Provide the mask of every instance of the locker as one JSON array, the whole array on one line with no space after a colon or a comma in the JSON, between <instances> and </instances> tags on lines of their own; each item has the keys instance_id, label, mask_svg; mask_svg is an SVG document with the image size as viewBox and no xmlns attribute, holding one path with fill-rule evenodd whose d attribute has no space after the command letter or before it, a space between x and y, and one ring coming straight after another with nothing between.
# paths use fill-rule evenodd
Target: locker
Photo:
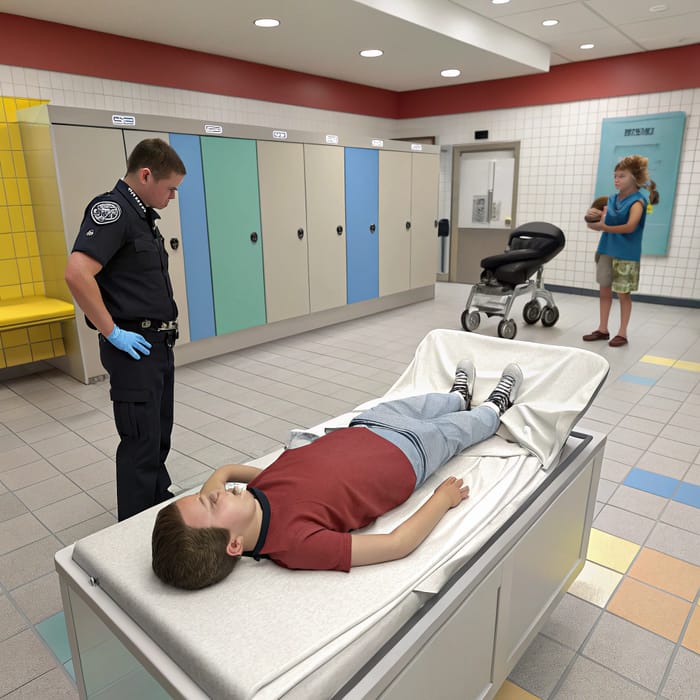
<instances>
[{"instance_id":1,"label":"locker","mask_svg":"<svg viewBox=\"0 0 700 700\"><path fill-rule=\"evenodd\" d=\"M306 215L303 144L297 143L257 141L260 196L260 205L262 228L267 320L272 322L304 315L310 312L309 289L308 238L306 231Z\"/></svg>"},{"instance_id":2,"label":"locker","mask_svg":"<svg viewBox=\"0 0 700 700\"><path fill-rule=\"evenodd\" d=\"M409 289L411 265L411 203L412 153L383 151L379 153L379 228L381 233L378 240L379 250L379 295L384 296Z\"/></svg>"},{"instance_id":3,"label":"locker","mask_svg":"<svg viewBox=\"0 0 700 700\"><path fill-rule=\"evenodd\" d=\"M434 227L437 205L438 153L433 145L416 154L412 145L355 137L278 130L244 125L216 124L152 115L135 115L43 105L23 110L23 125L44 124L48 129L46 140L54 154L57 190L64 223L66 247L70 251L87 202L101 191L108 191L125 171L125 156L141 138L155 135L170 141L189 170L174 201L162 212L161 230L170 248L170 274L180 313L181 338L175 360L181 364L310 328L314 328L433 297L437 253ZM80 318L65 327L66 356L54 359L53 364L86 383L104 376L95 335ZM51 235L48 213L35 206L35 216ZM172 248L169 239L180 237L180 247ZM382 210L380 216L380 157Z\"/></svg>"},{"instance_id":4,"label":"locker","mask_svg":"<svg viewBox=\"0 0 700 700\"><path fill-rule=\"evenodd\" d=\"M310 311L314 312L346 305L347 301L345 211L344 152L342 147L305 144L304 150L308 244Z\"/></svg>"},{"instance_id":5,"label":"locker","mask_svg":"<svg viewBox=\"0 0 700 700\"><path fill-rule=\"evenodd\" d=\"M266 323L259 196L257 169L256 144L254 140L201 136L204 187L208 225L216 334L220 335Z\"/></svg>"},{"instance_id":6,"label":"locker","mask_svg":"<svg viewBox=\"0 0 700 700\"><path fill-rule=\"evenodd\" d=\"M410 289L434 285L438 266L438 256L437 219L439 192L439 154L414 154L412 156L411 213L411 242Z\"/></svg>"},{"instance_id":7,"label":"locker","mask_svg":"<svg viewBox=\"0 0 700 700\"><path fill-rule=\"evenodd\" d=\"M347 302L352 303L377 297L379 293L378 214L378 151L352 147L346 147L345 152L346 213L347 233L346 247L347 255Z\"/></svg>"},{"instance_id":8,"label":"locker","mask_svg":"<svg viewBox=\"0 0 700 700\"><path fill-rule=\"evenodd\" d=\"M119 178L125 174L124 143L121 130L67 125L53 125L53 135L56 167L58 179L61 184L61 206L67 249L70 254L86 208L90 200L101 193L111 190ZM56 361L56 365L63 368L64 361L68 363L65 371L87 383L94 378L103 377L106 373L100 361L97 333L86 325L82 312L77 309L75 326L77 337L69 330L66 337L67 357ZM76 352L75 344L79 344L80 352Z\"/></svg>"},{"instance_id":9,"label":"locker","mask_svg":"<svg viewBox=\"0 0 700 700\"><path fill-rule=\"evenodd\" d=\"M178 307L179 333L179 343L190 342L188 309L183 251L181 245L181 220L177 195L176 199L169 202L167 207L158 211L161 218L158 222L158 227L164 240L169 259L168 264L169 275L173 289L173 295ZM142 140L148 138L158 138L171 144L170 135L164 132L130 130L123 133L125 152L125 163L134 147Z\"/></svg>"},{"instance_id":10,"label":"locker","mask_svg":"<svg viewBox=\"0 0 700 700\"><path fill-rule=\"evenodd\" d=\"M185 164L188 173L179 188L177 198L181 224L182 252L185 273L190 340L197 340L216 335L211 267L200 141L198 136L182 134L170 134L170 143L176 150Z\"/></svg>"}]
</instances>

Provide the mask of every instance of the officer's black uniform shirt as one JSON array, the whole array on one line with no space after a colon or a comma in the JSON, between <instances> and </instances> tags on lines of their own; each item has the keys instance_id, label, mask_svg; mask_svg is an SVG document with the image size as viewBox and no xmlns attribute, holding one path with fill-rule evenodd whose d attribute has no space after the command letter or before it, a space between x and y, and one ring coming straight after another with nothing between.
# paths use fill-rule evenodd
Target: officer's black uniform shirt
<instances>
[{"instance_id":1,"label":"officer's black uniform shirt","mask_svg":"<svg viewBox=\"0 0 700 700\"><path fill-rule=\"evenodd\" d=\"M145 205L123 180L119 180L113 190L93 199L87 207L73 250L83 253L102 264L102 270L95 276L105 305L115 321L148 319L170 321L177 318L177 309L168 272L168 258L163 239L156 225L159 214Z\"/></svg>"}]
</instances>

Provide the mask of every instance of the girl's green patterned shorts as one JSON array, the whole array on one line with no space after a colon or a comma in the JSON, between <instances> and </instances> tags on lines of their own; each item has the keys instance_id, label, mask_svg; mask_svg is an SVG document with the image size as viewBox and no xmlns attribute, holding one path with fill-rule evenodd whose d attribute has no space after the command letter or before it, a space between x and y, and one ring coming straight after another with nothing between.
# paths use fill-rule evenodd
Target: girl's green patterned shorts
<instances>
[{"instance_id":1,"label":"girl's green patterned shorts","mask_svg":"<svg viewBox=\"0 0 700 700\"><path fill-rule=\"evenodd\" d=\"M617 259L613 259L612 263L613 273L612 290L617 293L629 293L638 290L640 266L640 262Z\"/></svg>"},{"instance_id":2,"label":"girl's green patterned shorts","mask_svg":"<svg viewBox=\"0 0 700 700\"><path fill-rule=\"evenodd\" d=\"M602 287L612 287L612 291L619 293L629 293L638 290L640 262L619 259L603 254L596 254L597 272L596 276L598 284Z\"/></svg>"}]
</instances>

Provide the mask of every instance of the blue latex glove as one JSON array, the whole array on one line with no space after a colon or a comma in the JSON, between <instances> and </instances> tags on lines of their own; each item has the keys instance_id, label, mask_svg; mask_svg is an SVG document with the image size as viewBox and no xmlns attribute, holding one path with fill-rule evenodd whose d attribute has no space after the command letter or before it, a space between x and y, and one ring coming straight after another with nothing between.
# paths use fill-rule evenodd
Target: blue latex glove
<instances>
[{"instance_id":1,"label":"blue latex glove","mask_svg":"<svg viewBox=\"0 0 700 700\"><path fill-rule=\"evenodd\" d=\"M118 349L126 352L136 360L140 360L139 352L144 355L150 355L151 344L141 335L137 333L123 330L115 324L113 330L106 339Z\"/></svg>"}]
</instances>

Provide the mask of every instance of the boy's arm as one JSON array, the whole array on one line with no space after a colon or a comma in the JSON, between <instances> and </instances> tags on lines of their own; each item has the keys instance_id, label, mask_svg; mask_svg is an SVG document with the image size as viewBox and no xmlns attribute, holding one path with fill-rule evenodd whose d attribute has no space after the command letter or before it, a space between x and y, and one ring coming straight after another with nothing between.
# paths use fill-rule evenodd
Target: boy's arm
<instances>
[{"instance_id":1,"label":"boy's arm","mask_svg":"<svg viewBox=\"0 0 700 700\"><path fill-rule=\"evenodd\" d=\"M262 470L246 465L231 464L222 466L214 471L201 488L200 493L204 494L223 489L227 482L242 482L247 483L254 479Z\"/></svg>"},{"instance_id":2,"label":"boy's arm","mask_svg":"<svg viewBox=\"0 0 700 700\"><path fill-rule=\"evenodd\" d=\"M410 517L389 534L369 535L355 534L351 535L351 566L360 566L384 562L402 558L414 550L427 536L449 510L469 496L469 486L463 486L463 480L455 477L449 477L438 487L430 498Z\"/></svg>"}]
</instances>

